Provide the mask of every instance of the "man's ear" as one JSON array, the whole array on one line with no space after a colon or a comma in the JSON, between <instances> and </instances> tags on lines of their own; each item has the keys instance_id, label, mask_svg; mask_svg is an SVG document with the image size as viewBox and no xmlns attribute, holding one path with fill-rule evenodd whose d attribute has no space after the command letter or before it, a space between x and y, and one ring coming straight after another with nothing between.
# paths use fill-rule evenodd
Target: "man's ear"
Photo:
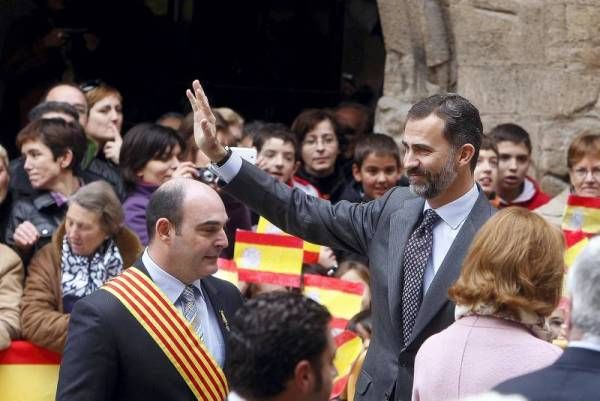
<instances>
[{"instance_id":1,"label":"man's ear","mask_svg":"<svg viewBox=\"0 0 600 401\"><path fill-rule=\"evenodd\" d=\"M463 145L460 147L458 154L459 155L458 162L460 166L470 165L472 159L475 155L475 149L473 145L468 143Z\"/></svg>"},{"instance_id":2,"label":"man's ear","mask_svg":"<svg viewBox=\"0 0 600 401\"><path fill-rule=\"evenodd\" d=\"M67 149L63 155L58 157L57 159L59 163L61 168L64 169L68 168L71 164L73 160L73 153L71 149Z\"/></svg>"},{"instance_id":3,"label":"man's ear","mask_svg":"<svg viewBox=\"0 0 600 401\"><path fill-rule=\"evenodd\" d=\"M360 167L355 163L353 163L352 166L352 173L353 177L356 182L362 182L362 176L360 171Z\"/></svg>"},{"instance_id":4,"label":"man's ear","mask_svg":"<svg viewBox=\"0 0 600 401\"><path fill-rule=\"evenodd\" d=\"M307 360L301 360L296 366L294 370L294 375L293 380L294 386L298 392L299 391L304 394L308 394L313 392L316 384L316 380L315 373L310 362Z\"/></svg>"},{"instance_id":5,"label":"man's ear","mask_svg":"<svg viewBox=\"0 0 600 401\"><path fill-rule=\"evenodd\" d=\"M168 219L164 218L159 218L155 225L155 237L160 240L164 242L165 241L170 241L172 234L173 236L173 231L171 230L172 226Z\"/></svg>"}]
</instances>

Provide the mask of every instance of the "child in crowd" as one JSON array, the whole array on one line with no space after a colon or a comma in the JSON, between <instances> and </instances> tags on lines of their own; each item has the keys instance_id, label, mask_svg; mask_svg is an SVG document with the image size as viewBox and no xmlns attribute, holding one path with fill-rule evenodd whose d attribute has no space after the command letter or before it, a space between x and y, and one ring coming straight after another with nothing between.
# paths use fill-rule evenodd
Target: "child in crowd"
<instances>
[{"instance_id":1,"label":"child in crowd","mask_svg":"<svg viewBox=\"0 0 600 401\"><path fill-rule=\"evenodd\" d=\"M490 136L495 140L499 155L497 194L501 198L499 207L518 206L532 210L543 205L549 201L550 197L541 190L537 182L526 174L531 164L532 145L529 134L521 127L515 124L502 124L497 126L491 131Z\"/></svg>"},{"instance_id":2,"label":"child in crowd","mask_svg":"<svg viewBox=\"0 0 600 401\"><path fill-rule=\"evenodd\" d=\"M290 131L280 124L273 124L271 130L264 126L261 131L254 139L253 144L257 151L257 166L278 180L315 197L320 197L319 190L307 181L294 175L300 165L296 136ZM319 265L318 270L326 269L337 265L336 257L331 249L327 247L321 247L320 257L317 265ZM253 213L252 220L253 226L258 223L259 216Z\"/></svg>"},{"instance_id":3,"label":"child in crowd","mask_svg":"<svg viewBox=\"0 0 600 401\"><path fill-rule=\"evenodd\" d=\"M257 166L281 182L286 183L291 187L298 188L310 195L320 197L319 191L307 181L294 175L299 167L300 163L298 155L298 148L296 137L292 132L278 126L275 130L264 130L255 138L253 143L257 151Z\"/></svg>"},{"instance_id":4,"label":"child in crowd","mask_svg":"<svg viewBox=\"0 0 600 401\"><path fill-rule=\"evenodd\" d=\"M498 170L498 160L499 156L498 151L494 142L490 137L484 135L482 142L476 167L475 166L474 175L477 182L479 184L490 201L495 207L499 207L500 201L496 193Z\"/></svg>"},{"instance_id":5,"label":"child in crowd","mask_svg":"<svg viewBox=\"0 0 600 401\"><path fill-rule=\"evenodd\" d=\"M406 179L401 176L401 162L400 153L397 145L391 137L383 134L371 134L362 138L357 142L354 153L354 158L352 166L352 173L354 180L347 184L341 198L353 202L364 202L379 198L381 196L392 187L400 185L405 186L407 185Z\"/></svg>"}]
</instances>

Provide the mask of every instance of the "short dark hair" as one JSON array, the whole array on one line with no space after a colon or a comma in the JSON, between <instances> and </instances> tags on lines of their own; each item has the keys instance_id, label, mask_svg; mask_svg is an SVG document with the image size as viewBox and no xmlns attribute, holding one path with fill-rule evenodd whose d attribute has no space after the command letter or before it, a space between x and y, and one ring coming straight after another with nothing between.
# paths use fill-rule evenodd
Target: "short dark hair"
<instances>
[{"instance_id":1,"label":"short dark hair","mask_svg":"<svg viewBox=\"0 0 600 401\"><path fill-rule=\"evenodd\" d=\"M16 140L17 148L20 150L24 143L30 141L40 141L51 150L54 160L61 156L65 155L69 149L73 155L73 160L67 168L76 172L79 171L79 166L85 154L87 147L87 140L82 128L78 122L67 122L60 118L51 118L49 119L38 119L31 122L24 127L18 134Z\"/></svg>"},{"instance_id":2,"label":"short dark hair","mask_svg":"<svg viewBox=\"0 0 600 401\"><path fill-rule=\"evenodd\" d=\"M228 349L224 370L231 388L243 397L249 399L271 398L285 390L286 381L293 377L296 365L303 360L308 360L317 373L323 369L319 359L327 347L330 315L323 306L301 294L277 291L260 295L250 300L238 310L231 324L231 330L228 340Z\"/></svg>"},{"instance_id":3,"label":"short dark hair","mask_svg":"<svg viewBox=\"0 0 600 401\"><path fill-rule=\"evenodd\" d=\"M308 109L301 112L296 118L292 124L291 129L296 136L298 143L302 144L307 133L313 130L317 125L323 121L330 121L341 148L342 142L346 140L341 135L339 126L333 112L327 109Z\"/></svg>"},{"instance_id":4,"label":"short dark hair","mask_svg":"<svg viewBox=\"0 0 600 401\"><path fill-rule=\"evenodd\" d=\"M482 139L482 142L480 150L489 150L493 151L496 155L496 156L500 156L497 148L496 143L489 135L484 135Z\"/></svg>"},{"instance_id":5,"label":"short dark hair","mask_svg":"<svg viewBox=\"0 0 600 401\"><path fill-rule=\"evenodd\" d=\"M186 193L184 182L169 182L169 185L162 185L153 193L146 209L146 225L149 242L153 241L156 223L160 218L166 218L173 226L177 234L180 234L180 229L183 219L183 204Z\"/></svg>"},{"instance_id":6,"label":"short dark hair","mask_svg":"<svg viewBox=\"0 0 600 401\"><path fill-rule=\"evenodd\" d=\"M456 149L466 144L470 144L476 149L470 164L471 171L474 171L479 154L483 133L483 127L478 109L465 98L455 93L446 93L433 95L414 104L409 111L407 116L407 120L420 120L425 118L433 113L445 122L443 133L447 141Z\"/></svg>"},{"instance_id":7,"label":"short dark hair","mask_svg":"<svg viewBox=\"0 0 600 401\"><path fill-rule=\"evenodd\" d=\"M277 129L275 130L263 130L254 138L253 142L253 146L256 148L257 152L261 152L263 145L270 139L275 138L280 139L285 143L291 143L294 149L294 154L295 160L299 160L298 147L298 143L294 134L290 131L286 129Z\"/></svg>"},{"instance_id":8,"label":"short dark hair","mask_svg":"<svg viewBox=\"0 0 600 401\"><path fill-rule=\"evenodd\" d=\"M119 165L126 187L129 191L133 189L139 180L136 174L150 161L154 159L159 159L163 160L169 158L174 148L179 145L183 153L185 149L185 144L183 140L176 131L169 127L162 126L155 123L142 123L136 125L129 130L124 137L120 152L119 161Z\"/></svg>"},{"instance_id":9,"label":"short dark hair","mask_svg":"<svg viewBox=\"0 0 600 401\"><path fill-rule=\"evenodd\" d=\"M79 114L76 108L69 104L64 102L48 101L40 103L30 110L28 117L29 121L36 120L42 118L44 114L53 112L56 113L62 113L68 115L74 119L74 120L78 120Z\"/></svg>"},{"instance_id":10,"label":"short dark hair","mask_svg":"<svg viewBox=\"0 0 600 401\"><path fill-rule=\"evenodd\" d=\"M491 130L490 135L494 140L497 145L500 142L507 141L512 142L516 144L524 144L528 150L530 155L532 151L532 146L530 136L528 132L523 128L517 124L509 123L501 124L495 127Z\"/></svg>"},{"instance_id":11,"label":"short dark hair","mask_svg":"<svg viewBox=\"0 0 600 401\"><path fill-rule=\"evenodd\" d=\"M391 156L396 160L398 167L401 165L400 151L394 139L389 136L384 134L374 133L363 137L355 144L353 163L360 167L364 161L369 155L374 154L378 156Z\"/></svg>"}]
</instances>

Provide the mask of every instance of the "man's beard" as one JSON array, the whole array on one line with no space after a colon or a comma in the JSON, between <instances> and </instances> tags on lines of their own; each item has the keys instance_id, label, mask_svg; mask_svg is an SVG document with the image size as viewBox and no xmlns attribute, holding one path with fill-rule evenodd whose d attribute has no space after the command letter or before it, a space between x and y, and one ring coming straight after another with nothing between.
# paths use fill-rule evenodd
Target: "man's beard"
<instances>
[{"instance_id":1,"label":"man's beard","mask_svg":"<svg viewBox=\"0 0 600 401\"><path fill-rule=\"evenodd\" d=\"M417 195L426 199L431 199L436 197L446 190L455 179L457 174L454 158L454 151L451 151L447 158L446 163L438 173L433 173L427 170L419 168L414 168L407 171L410 183L409 187L411 191ZM425 182L421 184L415 184L410 177L411 174L417 174L424 178Z\"/></svg>"}]
</instances>

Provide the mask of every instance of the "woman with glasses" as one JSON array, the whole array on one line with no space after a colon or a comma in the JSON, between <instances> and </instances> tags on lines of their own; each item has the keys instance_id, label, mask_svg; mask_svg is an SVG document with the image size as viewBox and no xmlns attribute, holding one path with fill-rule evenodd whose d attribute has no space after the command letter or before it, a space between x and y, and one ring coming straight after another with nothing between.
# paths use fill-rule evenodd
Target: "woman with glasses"
<instances>
[{"instance_id":1,"label":"woman with glasses","mask_svg":"<svg viewBox=\"0 0 600 401\"><path fill-rule=\"evenodd\" d=\"M307 181L318 189L322 197L334 203L339 200L346 182L345 174L338 160L341 153L340 134L334 114L327 110L321 109L310 109L302 112L294 121L291 128L295 134L300 145L301 166L296 175Z\"/></svg>"},{"instance_id":2,"label":"woman with glasses","mask_svg":"<svg viewBox=\"0 0 600 401\"><path fill-rule=\"evenodd\" d=\"M584 197L595 197L600 198L600 133L594 133L586 132L574 138L569 146L567 154L567 164L569 171L570 186L546 204L535 211L545 218L551 223L559 227L562 225L562 219L566 203L569 195L572 194Z\"/></svg>"},{"instance_id":3,"label":"woman with glasses","mask_svg":"<svg viewBox=\"0 0 600 401\"><path fill-rule=\"evenodd\" d=\"M185 147L183 139L171 128L152 123L143 123L135 126L129 130L125 136L120 153L120 166L128 194L123 204L126 225L137 234L143 245L148 245L148 234L146 224L146 208L153 193L161 184L175 177L197 177L196 167L190 162L180 162L179 157Z\"/></svg>"}]
</instances>

